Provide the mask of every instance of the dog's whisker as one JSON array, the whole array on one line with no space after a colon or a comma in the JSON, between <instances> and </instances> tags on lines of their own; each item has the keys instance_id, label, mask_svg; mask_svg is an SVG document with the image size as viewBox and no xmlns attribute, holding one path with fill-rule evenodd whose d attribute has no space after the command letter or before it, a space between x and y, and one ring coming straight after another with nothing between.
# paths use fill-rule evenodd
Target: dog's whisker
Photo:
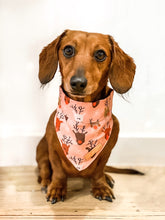
<instances>
[{"instance_id":1,"label":"dog's whisker","mask_svg":"<svg viewBox=\"0 0 165 220\"><path fill-rule=\"evenodd\" d=\"M42 89L44 89L46 85L47 84L41 84L40 87Z\"/></svg>"}]
</instances>

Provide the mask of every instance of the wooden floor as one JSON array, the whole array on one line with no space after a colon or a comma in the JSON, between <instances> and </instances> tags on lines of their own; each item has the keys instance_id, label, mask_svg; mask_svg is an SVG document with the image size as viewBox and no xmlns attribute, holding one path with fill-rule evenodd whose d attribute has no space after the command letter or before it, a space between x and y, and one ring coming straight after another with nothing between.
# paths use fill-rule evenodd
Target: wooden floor
<instances>
[{"instance_id":1,"label":"wooden floor","mask_svg":"<svg viewBox=\"0 0 165 220\"><path fill-rule=\"evenodd\" d=\"M145 172L146 176L136 176L116 174L111 174L116 181L114 191L116 198L116 200L112 203L105 201L96 200L90 193L90 184L88 180L78 179L70 179L68 182L68 195L67 200L53 205L47 202L46 203L45 194L41 193L40 186L37 182L36 167L10 167L6 168L0 168L0 219L45 219L111 219L144 220L142 219L165 220L165 167L141 167L140 170Z\"/></svg>"}]
</instances>

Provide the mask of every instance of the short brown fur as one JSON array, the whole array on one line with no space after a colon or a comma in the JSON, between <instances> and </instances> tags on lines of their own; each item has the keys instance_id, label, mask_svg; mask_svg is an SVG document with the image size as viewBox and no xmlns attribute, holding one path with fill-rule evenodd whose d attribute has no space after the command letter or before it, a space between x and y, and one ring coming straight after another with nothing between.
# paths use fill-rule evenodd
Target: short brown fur
<instances>
[{"instance_id":1,"label":"short brown fur","mask_svg":"<svg viewBox=\"0 0 165 220\"><path fill-rule=\"evenodd\" d=\"M48 83L54 76L57 69L57 65L59 64L62 77L62 87L67 95L74 100L83 101L96 101L107 96L108 92L107 84L109 79L114 90L119 93L125 93L131 88L133 81L136 67L132 58L125 53L118 45L111 36L101 34L67 30L46 47L43 50L40 55L39 66L39 78L42 84ZM110 176L104 173L106 163L118 139L119 127L119 123L116 117L113 114L113 127L111 135L106 145L100 154L90 166L84 170L78 171L67 159L61 147L55 131L54 122L55 110L50 117L47 125L46 132L37 147L37 154L36 158L38 163L40 181L43 189L47 188L47 199L54 203L65 198L67 190L67 177L82 177L91 179L93 196L99 199L104 199L110 201L115 198L111 188L114 182ZM76 74L76 72L82 68L87 81L87 85L83 92L84 93L74 94L70 85L70 78ZM75 49L75 55L70 58L66 58L63 53L63 50L66 45L72 45ZM102 62L97 62L94 58L94 52L101 49L104 50L106 54L106 59Z\"/></svg>"}]
</instances>

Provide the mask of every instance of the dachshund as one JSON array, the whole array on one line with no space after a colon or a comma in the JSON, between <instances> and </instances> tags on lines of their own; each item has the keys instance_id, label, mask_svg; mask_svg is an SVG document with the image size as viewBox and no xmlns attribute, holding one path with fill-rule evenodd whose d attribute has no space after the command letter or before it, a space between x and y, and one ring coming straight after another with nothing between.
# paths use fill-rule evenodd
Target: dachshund
<instances>
[{"instance_id":1,"label":"dachshund","mask_svg":"<svg viewBox=\"0 0 165 220\"><path fill-rule=\"evenodd\" d=\"M85 126L80 128L82 113L84 107L75 105L73 103L87 103L88 107L92 102L93 108L92 116L94 114L100 100L100 105L99 110L103 109L101 105L107 97L112 96L108 100L112 99L113 90L119 94L124 94L132 87L136 66L133 59L122 50L112 36L96 33L91 33L79 31L66 30L52 42L41 51L39 58L39 80L43 86L53 79L59 63L60 72L62 77L60 91L64 100L62 99L66 112L61 110L61 100L59 99L58 107L60 111L56 110L51 114L48 122L45 135L40 141L37 147L36 159L38 164L39 172L38 180L41 184L42 188L47 194L47 200L53 204L59 201L64 201L67 193L67 177L82 177L91 179L92 190L91 191L94 197L100 200L106 200L111 202L115 197L112 190L114 183L112 177L104 172L117 172L143 174L138 171L129 169L120 169L106 166L106 163L117 141L119 132L119 122L115 115L112 115L108 105L105 111L112 123L107 122L107 128L102 128L102 132L107 130L109 133L103 135L102 140L105 136L104 147L100 148L101 144L97 145L98 140L94 141L93 139L86 141L86 146L85 151L89 151L89 154L84 157L86 159L77 158L73 155L69 158L68 154L73 144L71 137L75 135L77 143L74 148L77 153L85 140L87 132ZM65 135L66 129L64 125L64 134L61 133L62 137L60 141L58 133L64 122L67 122L71 108L65 107L72 102L72 109L75 114L81 115L81 117L76 116L78 120L71 130L72 136ZM101 125L98 119L89 118L89 129L93 130L100 129ZM88 160L89 158L91 163L84 168L76 167L75 164L83 164L83 160ZM108 79L113 89L108 88ZM79 137L75 134L79 132Z\"/></svg>"}]
</instances>

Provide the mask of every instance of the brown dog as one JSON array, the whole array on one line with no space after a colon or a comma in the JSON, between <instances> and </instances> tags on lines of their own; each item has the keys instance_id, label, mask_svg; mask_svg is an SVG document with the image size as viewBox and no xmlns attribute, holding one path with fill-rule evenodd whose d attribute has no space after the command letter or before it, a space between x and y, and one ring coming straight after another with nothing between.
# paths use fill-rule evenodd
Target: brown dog
<instances>
[{"instance_id":1,"label":"brown dog","mask_svg":"<svg viewBox=\"0 0 165 220\"><path fill-rule=\"evenodd\" d=\"M39 62L39 78L41 83L45 84L52 80L56 72L58 64L59 63L60 70L62 77L62 84L61 86L66 95L73 100L84 102L92 102L96 105L98 100L106 98L109 92L107 85L109 79L112 86L116 92L121 94L125 93L131 88L133 81L136 67L132 58L125 53L118 45L111 36L95 33L91 33L67 30L41 51ZM39 171L39 178L43 188L48 186L47 193L47 200L53 204L60 200L65 200L67 189L67 177L83 177L91 179L92 187L92 192L95 198L111 201L114 197L111 187L113 186L113 179L103 172L107 171L118 171L114 168L106 167L106 163L115 145L118 138L119 128L119 123L116 117L112 114L113 126L110 137L108 140L106 145L101 152L91 164L85 169L80 171L75 168L65 155L60 145L56 132L54 121L56 111L51 114L47 127L45 135L41 140L37 148L37 154L36 158L38 163ZM92 124L91 120L91 126L99 126L99 121ZM125 172L133 172L129 170Z\"/></svg>"}]
</instances>

